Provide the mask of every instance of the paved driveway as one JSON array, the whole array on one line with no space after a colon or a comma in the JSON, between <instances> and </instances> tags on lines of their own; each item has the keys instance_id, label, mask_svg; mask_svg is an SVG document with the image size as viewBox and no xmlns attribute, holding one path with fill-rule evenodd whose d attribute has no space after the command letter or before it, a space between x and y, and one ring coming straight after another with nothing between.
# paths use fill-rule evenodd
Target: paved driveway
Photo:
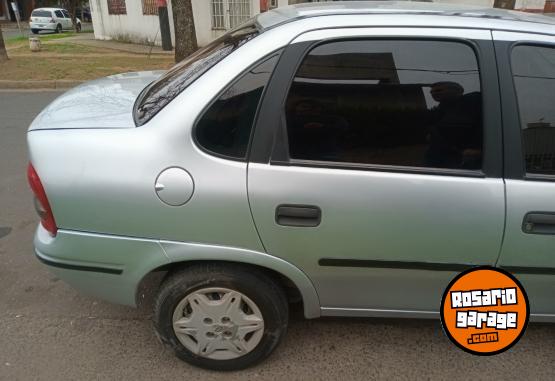
<instances>
[{"instance_id":1,"label":"paved driveway","mask_svg":"<svg viewBox=\"0 0 555 381\"><path fill-rule=\"evenodd\" d=\"M311 321L303 320L297 311L293 315L290 329L283 343L265 363L245 371L225 374L199 370L179 361L156 340L151 323L151 306L147 305L138 310L108 304L79 294L52 275L33 256L32 237L37 221L25 177L27 158L25 139L26 128L36 114L59 93L51 92L0 92L0 380L91 380L95 379L132 380L265 380L276 379L299 380L333 379L350 380L388 379L555 379L555 325L532 325L519 343L507 353L492 357L476 357L463 352L452 345L444 335L438 321L375 319L323 319Z\"/></svg>"}]
</instances>

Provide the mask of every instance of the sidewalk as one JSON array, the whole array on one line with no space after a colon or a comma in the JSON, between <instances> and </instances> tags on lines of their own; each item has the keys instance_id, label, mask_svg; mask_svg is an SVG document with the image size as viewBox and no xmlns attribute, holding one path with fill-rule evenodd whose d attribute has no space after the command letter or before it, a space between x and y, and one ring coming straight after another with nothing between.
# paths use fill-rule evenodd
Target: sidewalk
<instances>
[{"instance_id":1,"label":"sidewalk","mask_svg":"<svg viewBox=\"0 0 555 381\"><path fill-rule=\"evenodd\" d=\"M63 40L65 42L70 42L74 44L94 47L99 48L118 50L124 52L136 54L154 54L173 55L175 51L165 51L159 46L153 46L122 42L111 40L95 40L93 33L84 33L73 37L69 37Z\"/></svg>"}]
</instances>

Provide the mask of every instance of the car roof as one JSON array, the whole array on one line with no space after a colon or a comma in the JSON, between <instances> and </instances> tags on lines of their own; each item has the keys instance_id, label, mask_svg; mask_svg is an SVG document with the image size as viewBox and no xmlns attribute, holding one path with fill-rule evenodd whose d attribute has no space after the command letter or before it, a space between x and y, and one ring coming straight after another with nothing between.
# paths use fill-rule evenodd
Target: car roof
<instances>
[{"instance_id":1,"label":"car roof","mask_svg":"<svg viewBox=\"0 0 555 381\"><path fill-rule=\"evenodd\" d=\"M63 8L44 7L40 8L36 8L32 11L39 10L53 11L58 10L67 10Z\"/></svg>"},{"instance_id":2,"label":"car roof","mask_svg":"<svg viewBox=\"0 0 555 381\"><path fill-rule=\"evenodd\" d=\"M487 26L492 29L496 29L496 22L502 21L502 28L498 22L499 29L522 31L535 31L541 29L550 34L555 34L555 17L546 16L522 12L465 4L455 4L409 1L343 1L337 2L305 3L277 8L261 14L257 18L257 22L264 30L287 23L302 19L327 16L366 15L370 16L389 15L410 16L411 20L421 17L431 17L444 20L446 26L450 25L447 16L460 18L464 26L471 28ZM436 26L434 23L429 26ZM534 23L534 27L529 26Z\"/></svg>"}]
</instances>

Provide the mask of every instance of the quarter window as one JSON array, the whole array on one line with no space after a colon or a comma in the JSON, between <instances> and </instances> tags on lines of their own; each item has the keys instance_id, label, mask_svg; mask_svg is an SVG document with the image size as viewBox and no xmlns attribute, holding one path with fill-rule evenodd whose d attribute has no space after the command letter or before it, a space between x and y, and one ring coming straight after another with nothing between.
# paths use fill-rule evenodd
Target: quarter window
<instances>
[{"instance_id":1,"label":"quarter window","mask_svg":"<svg viewBox=\"0 0 555 381\"><path fill-rule=\"evenodd\" d=\"M463 43L442 41L355 40L327 43L316 47L306 56L295 76L286 103L286 115L290 158L302 160L396 166L477 170L482 168L482 99L478 64L473 48Z\"/></svg>"},{"instance_id":2,"label":"quarter window","mask_svg":"<svg viewBox=\"0 0 555 381\"><path fill-rule=\"evenodd\" d=\"M214 153L228 157L239 159L245 158L254 120L263 91L277 62L278 56L274 56L249 71L232 85L211 105L198 122L196 129L196 140L205 149Z\"/></svg>"},{"instance_id":3,"label":"quarter window","mask_svg":"<svg viewBox=\"0 0 555 381\"><path fill-rule=\"evenodd\" d=\"M520 45L514 48L512 54L512 68L518 103L522 133L523 148L525 157L526 169L528 173L548 174L555 175L555 49L548 47Z\"/></svg>"}]
</instances>

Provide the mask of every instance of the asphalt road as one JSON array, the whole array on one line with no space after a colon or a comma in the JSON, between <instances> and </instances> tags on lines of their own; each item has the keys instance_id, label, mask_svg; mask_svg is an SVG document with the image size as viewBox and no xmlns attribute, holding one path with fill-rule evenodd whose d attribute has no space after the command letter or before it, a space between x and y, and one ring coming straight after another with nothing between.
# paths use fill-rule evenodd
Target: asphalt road
<instances>
[{"instance_id":1,"label":"asphalt road","mask_svg":"<svg viewBox=\"0 0 555 381\"><path fill-rule=\"evenodd\" d=\"M345 380L366 379L555 379L555 325L531 325L519 343L508 352L492 357L478 357L462 352L448 341L438 321L377 319L324 319L305 321L298 312L293 314L289 332L281 345L267 361L256 367L241 372L217 373L194 368L178 360L157 341L152 329L150 304L134 309L113 305L81 295L53 276L33 256L32 237L37 223L25 177L27 158L25 135L28 125L41 108L59 94L55 92L0 92L0 380L84 380L101 379L168 380L187 379L194 380L341 379Z\"/></svg>"},{"instance_id":2,"label":"asphalt road","mask_svg":"<svg viewBox=\"0 0 555 381\"><path fill-rule=\"evenodd\" d=\"M2 26L2 30L3 36L5 40L12 37L17 37L22 35L25 36L34 36L30 31L28 21L21 22L21 31L18 29L17 24L13 23L9 24L9 26ZM82 32L92 32L93 30L91 23L82 23ZM55 32L44 31L40 31L38 35L45 35L52 34Z\"/></svg>"}]
</instances>

